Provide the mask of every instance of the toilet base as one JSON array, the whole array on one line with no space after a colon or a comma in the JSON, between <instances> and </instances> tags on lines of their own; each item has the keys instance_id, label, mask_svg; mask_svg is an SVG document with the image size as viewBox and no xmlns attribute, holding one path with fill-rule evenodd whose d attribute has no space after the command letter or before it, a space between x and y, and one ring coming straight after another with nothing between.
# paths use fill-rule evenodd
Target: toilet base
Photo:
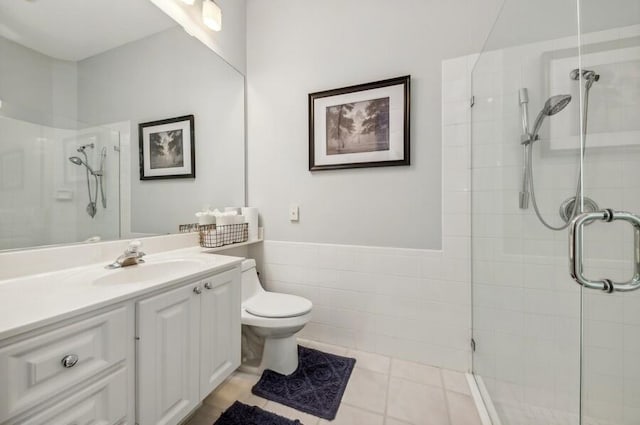
<instances>
[{"instance_id":1,"label":"toilet base","mask_svg":"<svg viewBox=\"0 0 640 425\"><path fill-rule=\"evenodd\" d=\"M266 338L265 341L261 364L262 370L269 369L284 375L291 375L298 367L298 358L297 339L295 335L283 338Z\"/></svg>"},{"instance_id":2,"label":"toilet base","mask_svg":"<svg viewBox=\"0 0 640 425\"><path fill-rule=\"evenodd\" d=\"M287 332L288 335L281 333L274 335L269 334L265 336L265 328L259 328L243 325L242 328L242 350L243 358L240 370L244 372L256 374L261 374L265 369L269 369L284 375L288 375L294 372L298 366L298 353L296 333L291 334Z\"/></svg>"}]
</instances>

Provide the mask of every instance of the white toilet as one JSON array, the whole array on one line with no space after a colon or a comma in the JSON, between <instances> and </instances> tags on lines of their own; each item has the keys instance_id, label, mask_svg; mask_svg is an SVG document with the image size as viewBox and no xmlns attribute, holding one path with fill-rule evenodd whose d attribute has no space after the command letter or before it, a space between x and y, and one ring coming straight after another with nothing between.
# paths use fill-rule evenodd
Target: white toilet
<instances>
[{"instance_id":1,"label":"white toilet","mask_svg":"<svg viewBox=\"0 0 640 425\"><path fill-rule=\"evenodd\" d=\"M247 259L242 262L242 363L241 370L253 373L261 374L266 368L285 375L293 373L298 368L298 356L296 335L311 318L312 302L300 296L265 291L261 285L257 275L255 259Z\"/></svg>"}]
</instances>

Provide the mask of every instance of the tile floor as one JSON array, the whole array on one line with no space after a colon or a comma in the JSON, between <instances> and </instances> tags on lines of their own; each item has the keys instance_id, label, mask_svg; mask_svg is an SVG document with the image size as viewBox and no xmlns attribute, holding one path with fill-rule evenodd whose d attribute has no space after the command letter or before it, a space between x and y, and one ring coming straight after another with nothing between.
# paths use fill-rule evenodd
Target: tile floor
<instances>
[{"instance_id":1,"label":"tile floor","mask_svg":"<svg viewBox=\"0 0 640 425\"><path fill-rule=\"evenodd\" d=\"M309 341L299 341L302 345L332 353L356 358L356 364L342 400L342 404L334 421L327 421L251 394L251 389L260 377L236 372L214 392L205 399L202 405L185 425L212 425L222 412L236 400L256 406L291 419L298 419L305 425L481 425L466 379L462 373L404 361L383 356Z\"/></svg>"}]
</instances>

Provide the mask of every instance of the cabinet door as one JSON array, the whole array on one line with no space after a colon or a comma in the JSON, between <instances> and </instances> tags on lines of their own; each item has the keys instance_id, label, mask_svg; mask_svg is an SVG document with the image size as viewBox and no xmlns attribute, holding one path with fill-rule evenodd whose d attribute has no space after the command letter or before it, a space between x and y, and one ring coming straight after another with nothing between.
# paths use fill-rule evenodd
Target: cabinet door
<instances>
[{"instance_id":1,"label":"cabinet door","mask_svg":"<svg viewBox=\"0 0 640 425\"><path fill-rule=\"evenodd\" d=\"M227 272L221 273L203 281L204 292L201 301L201 322L200 391L201 397L205 397L232 373L240 365L241 357L240 348L241 328L240 317L241 296L240 292L241 286L239 268Z\"/></svg>"},{"instance_id":2,"label":"cabinet door","mask_svg":"<svg viewBox=\"0 0 640 425\"><path fill-rule=\"evenodd\" d=\"M195 284L163 293L139 302L137 310L138 341L137 362L138 395L137 416L139 425L175 425L187 415L200 402L198 373L200 318L200 297L194 292Z\"/></svg>"}]
</instances>

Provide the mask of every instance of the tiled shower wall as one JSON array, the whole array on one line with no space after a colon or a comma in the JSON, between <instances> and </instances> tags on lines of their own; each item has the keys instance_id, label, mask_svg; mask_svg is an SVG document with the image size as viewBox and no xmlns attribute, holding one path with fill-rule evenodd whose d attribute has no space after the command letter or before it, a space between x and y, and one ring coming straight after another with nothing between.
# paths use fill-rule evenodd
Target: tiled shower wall
<instances>
[{"instance_id":1,"label":"tiled shower wall","mask_svg":"<svg viewBox=\"0 0 640 425\"><path fill-rule=\"evenodd\" d=\"M93 236L99 236L105 240L116 239L119 234L119 156L112 147L118 145L118 134L102 128L91 128L80 130L56 128L0 116L0 227L0 249L10 249L81 241ZM76 148L85 143L94 143L97 147L87 150L90 164L95 167L99 162L99 153L103 146L108 148L104 179L107 199L107 209L103 208L100 202L96 216L92 218L85 212L88 202L85 169L69 162L69 157L78 155ZM95 194L95 186L92 179L92 194Z\"/></svg>"},{"instance_id":2,"label":"tiled shower wall","mask_svg":"<svg viewBox=\"0 0 640 425\"><path fill-rule=\"evenodd\" d=\"M580 393L580 317L584 317L584 413L588 424L640 424L640 403L636 396L640 390L640 370L637 360L640 355L640 293L610 295L585 290L582 307L580 288L568 275L568 230L554 232L543 228L531 209L518 209L518 196L521 174L520 120L517 90L523 86L529 89L532 120L548 96L570 92L574 95L571 107L546 121L542 139L534 146L534 181L543 216L556 225L561 224L557 211L561 202L575 193L579 154L578 139L570 149L554 149L554 137L562 132L562 120L578 120L579 102L578 83L569 79L568 73L578 62L567 64L566 77L555 83L550 76L550 58L565 55L570 58L578 40L573 37L483 53L473 73L474 96L472 140L473 316L477 350L474 356L474 370L484 381L500 415L507 423L538 424L542 418L560 424L577 424ZM588 138L584 172L584 193L602 207L640 213L640 184L637 177L640 150L638 146L616 147L616 117L624 111L614 109L621 83L616 69L602 68L602 78L591 90L590 117L594 123L609 123L612 127L606 139L613 147L595 147L597 137ZM586 274L593 278L607 277L621 281L631 278L632 232L628 225L597 223L585 230ZM598 43L633 39L640 34L639 26L583 35L583 53L598 47ZM590 67L589 58L584 56L584 67Z\"/></svg>"},{"instance_id":3,"label":"tiled shower wall","mask_svg":"<svg viewBox=\"0 0 640 425\"><path fill-rule=\"evenodd\" d=\"M263 283L270 290L299 295L310 299L314 305L312 321L301 331L301 336L309 339L391 356L408 360L463 371L471 370L470 338L471 303L470 272L470 230L469 197L470 177L468 84L445 87L444 103L448 106L443 113L443 228L442 250L428 250L290 242L266 240L261 248L251 248L250 255L257 259Z\"/></svg>"}]
</instances>

